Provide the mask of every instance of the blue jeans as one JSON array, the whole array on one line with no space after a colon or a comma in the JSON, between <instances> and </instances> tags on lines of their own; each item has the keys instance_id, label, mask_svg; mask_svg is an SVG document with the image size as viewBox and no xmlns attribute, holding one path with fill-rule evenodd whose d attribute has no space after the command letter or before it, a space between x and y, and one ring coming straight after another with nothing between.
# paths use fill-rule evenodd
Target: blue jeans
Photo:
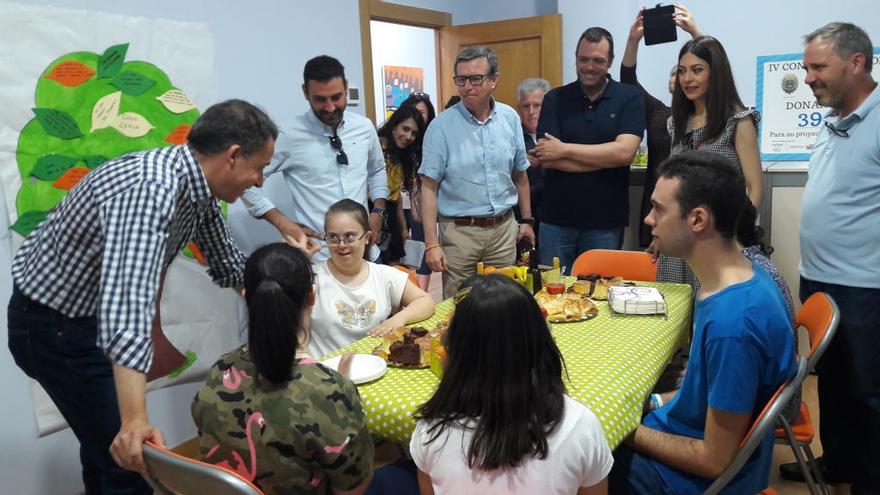
<instances>
[{"instance_id":1,"label":"blue jeans","mask_svg":"<svg viewBox=\"0 0 880 495\"><path fill-rule=\"evenodd\" d=\"M8 308L9 348L18 366L30 377L40 383L58 408L80 442L80 456L83 480L87 494L131 494L152 493L151 488L138 473L122 469L116 465L109 453L110 444L121 426L111 364L96 344L97 326L95 317L69 318L46 306L32 301L14 287Z\"/></svg>"},{"instance_id":2,"label":"blue jeans","mask_svg":"<svg viewBox=\"0 0 880 495\"><path fill-rule=\"evenodd\" d=\"M383 466L375 471L371 482L364 495L419 495L419 491L417 479L417 468L412 460L401 458L394 463Z\"/></svg>"},{"instance_id":3,"label":"blue jeans","mask_svg":"<svg viewBox=\"0 0 880 495\"><path fill-rule=\"evenodd\" d=\"M561 265L566 267L566 273L570 274L575 260L581 253L593 249L620 249L623 236L623 228L583 230L570 227L564 227L542 222L539 237L540 248L539 255L540 264L551 265L553 257L559 257Z\"/></svg>"},{"instance_id":4,"label":"blue jeans","mask_svg":"<svg viewBox=\"0 0 880 495\"><path fill-rule=\"evenodd\" d=\"M841 317L837 332L826 351L815 366L818 376L818 394L820 409L820 436L825 464L832 473L853 480L851 494L880 493L880 290L844 286L814 281L800 277L800 300L804 301L815 292L826 292L834 299L840 309Z\"/></svg>"},{"instance_id":5,"label":"blue jeans","mask_svg":"<svg viewBox=\"0 0 880 495\"><path fill-rule=\"evenodd\" d=\"M660 494L672 493L666 486L661 476L646 457L625 446L620 446L614 452L614 464L608 477L609 487L608 494L613 495L627 495Z\"/></svg>"}]
</instances>

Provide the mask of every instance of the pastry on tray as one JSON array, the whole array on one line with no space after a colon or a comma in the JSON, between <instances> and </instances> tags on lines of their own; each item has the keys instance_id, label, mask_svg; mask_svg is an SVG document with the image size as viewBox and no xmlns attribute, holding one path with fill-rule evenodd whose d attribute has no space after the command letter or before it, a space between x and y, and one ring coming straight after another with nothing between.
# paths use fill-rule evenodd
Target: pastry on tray
<instances>
[{"instance_id":1,"label":"pastry on tray","mask_svg":"<svg viewBox=\"0 0 880 495\"><path fill-rule=\"evenodd\" d=\"M591 299L598 300L606 300L608 296L608 287L613 286L620 285L623 281L621 277L613 276L603 276L599 274L590 274L586 275L578 275L578 281L572 286L579 285L575 290L579 293L586 293Z\"/></svg>"},{"instance_id":2,"label":"pastry on tray","mask_svg":"<svg viewBox=\"0 0 880 495\"><path fill-rule=\"evenodd\" d=\"M598 314L598 309L592 301L584 295L571 291L566 292L562 294L551 294L542 289L534 296L539 305L546 311L548 320L552 322L563 322L580 321L588 319Z\"/></svg>"},{"instance_id":3,"label":"pastry on tray","mask_svg":"<svg viewBox=\"0 0 880 495\"><path fill-rule=\"evenodd\" d=\"M374 353L382 357L391 365L405 367L425 367L429 365L431 349L439 345L441 335L445 332L445 325L438 324L433 331L421 326L411 327L397 327L390 333L384 336L382 344L375 349Z\"/></svg>"}]
</instances>

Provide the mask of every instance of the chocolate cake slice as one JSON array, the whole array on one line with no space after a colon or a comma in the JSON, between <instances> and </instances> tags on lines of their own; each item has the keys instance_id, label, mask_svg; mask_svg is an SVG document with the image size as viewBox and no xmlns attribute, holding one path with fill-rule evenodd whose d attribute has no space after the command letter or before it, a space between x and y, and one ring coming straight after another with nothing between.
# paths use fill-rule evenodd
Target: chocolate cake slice
<instances>
[{"instance_id":1,"label":"chocolate cake slice","mask_svg":"<svg viewBox=\"0 0 880 495\"><path fill-rule=\"evenodd\" d=\"M411 365L419 365L421 360L421 347L415 341L413 335L406 334L402 341L395 342L390 347L389 360L396 363Z\"/></svg>"}]
</instances>

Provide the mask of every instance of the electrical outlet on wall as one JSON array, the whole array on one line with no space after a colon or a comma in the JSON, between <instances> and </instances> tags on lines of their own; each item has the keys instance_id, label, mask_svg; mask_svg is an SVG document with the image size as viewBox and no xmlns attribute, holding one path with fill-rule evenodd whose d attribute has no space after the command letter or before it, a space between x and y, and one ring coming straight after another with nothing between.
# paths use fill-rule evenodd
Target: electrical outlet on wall
<instances>
[{"instance_id":1,"label":"electrical outlet on wall","mask_svg":"<svg viewBox=\"0 0 880 495\"><path fill-rule=\"evenodd\" d=\"M360 101L360 89L357 87L349 86L348 91L347 106L355 106L359 105Z\"/></svg>"}]
</instances>

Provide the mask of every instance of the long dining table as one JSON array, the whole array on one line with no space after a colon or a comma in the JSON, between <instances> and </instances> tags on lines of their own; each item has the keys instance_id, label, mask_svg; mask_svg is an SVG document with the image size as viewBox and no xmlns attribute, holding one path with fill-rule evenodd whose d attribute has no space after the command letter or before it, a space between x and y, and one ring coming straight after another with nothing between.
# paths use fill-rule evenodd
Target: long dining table
<instances>
[{"instance_id":1,"label":"long dining table","mask_svg":"<svg viewBox=\"0 0 880 495\"><path fill-rule=\"evenodd\" d=\"M645 399L677 349L686 344L689 336L693 303L691 287L686 284L638 282L639 285L656 287L665 298L666 315L639 316L612 314L607 301L597 301L598 316L584 321L551 324L552 333L563 355L567 372L565 380L568 395L591 408L598 418L610 447L615 448L639 424ZM433 394L439 380L429 368L409 369L389 366L384 377L358 387L366 413L368 426L373 437L407 444L414 429L413 411ZM329 357L344 353L370 353L383 342L378 338L366 337L333 353ZM453 310L453 301L445 300L438 304L434 315L430 319L410 325L432 328Z\"/></svg>"}]
</instances>

